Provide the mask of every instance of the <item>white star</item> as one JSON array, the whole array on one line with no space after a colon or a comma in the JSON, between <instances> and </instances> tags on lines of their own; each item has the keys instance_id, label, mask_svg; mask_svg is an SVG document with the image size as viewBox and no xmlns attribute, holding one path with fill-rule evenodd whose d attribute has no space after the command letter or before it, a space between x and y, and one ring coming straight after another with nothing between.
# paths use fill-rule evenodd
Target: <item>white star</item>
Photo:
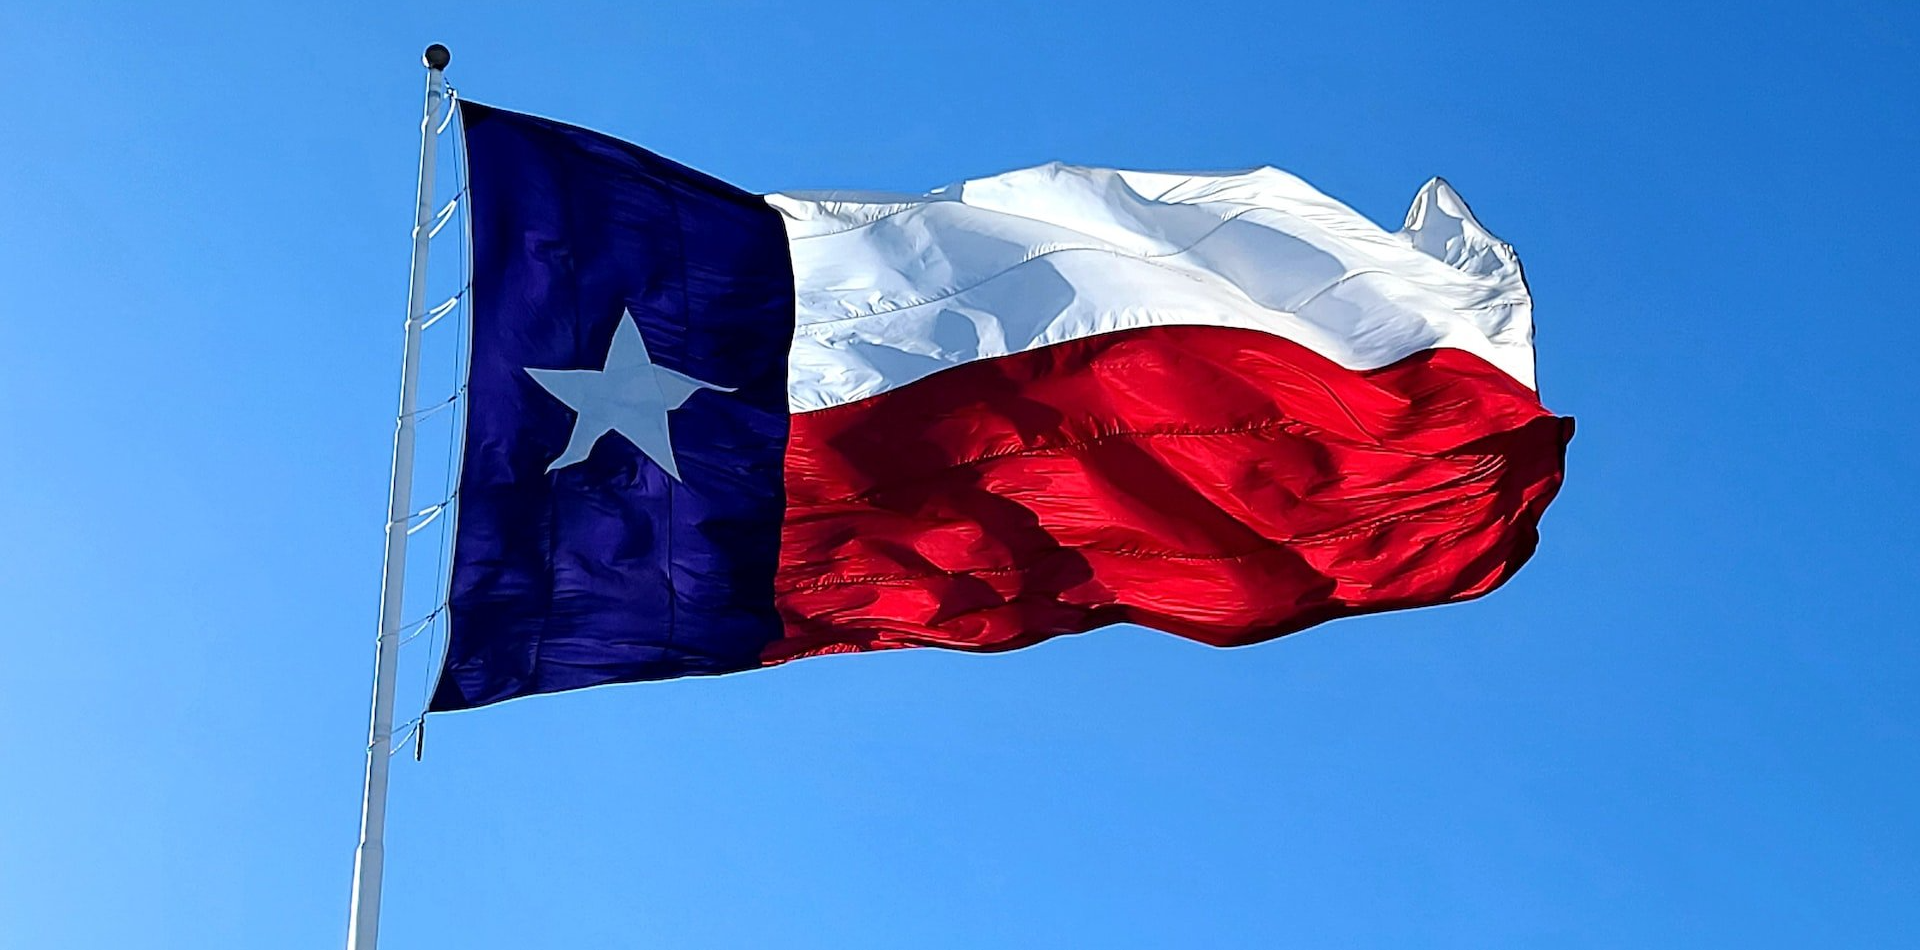
<instances>
[{"instance_id":1,"label":"white star","mask_svg":"<svg viewBox=\"0 0 1920 950\"><path fill-rule=\"evenodd\" d=\"M549 465L548 473L585 460L600 437L610 431L619 433L676 480L680 480L671 439L667 413L682 406L694 391L703 388L729 392L733 389L708 383L652 363L643 337L630 313L623 313L601 370L526 368L535 381L578 414L565 451Z\"/></svg>"}]
</instances>

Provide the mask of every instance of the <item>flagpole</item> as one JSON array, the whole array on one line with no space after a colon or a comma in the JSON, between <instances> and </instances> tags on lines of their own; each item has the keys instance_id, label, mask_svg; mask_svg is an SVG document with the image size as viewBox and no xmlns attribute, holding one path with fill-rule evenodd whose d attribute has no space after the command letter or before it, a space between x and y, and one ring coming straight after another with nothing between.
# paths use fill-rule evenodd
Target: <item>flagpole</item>
<instances>
[{"instance_id":1,"label":"flagpole","mask_svg":"<svg viewBox=\"0 0 1920 950\"><path fill-rule=\"evenodd\" d=\"M447 96L443 72L451 57L446 47L435 43L425 50L426 86L422 120L401 386L393 450L373 694L359 842L356 851L347 950L377 950L384 854L384 835L407 546L415 447L415 422L421 329L426 317L426 282L429 230L433 215L436 144L434 118Z\"/></svg>"}]
</instances>

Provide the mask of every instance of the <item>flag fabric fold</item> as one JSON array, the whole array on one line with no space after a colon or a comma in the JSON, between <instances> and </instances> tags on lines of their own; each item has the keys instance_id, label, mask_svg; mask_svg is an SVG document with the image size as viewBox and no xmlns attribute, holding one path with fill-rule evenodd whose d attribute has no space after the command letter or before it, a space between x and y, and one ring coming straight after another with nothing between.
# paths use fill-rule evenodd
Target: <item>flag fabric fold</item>
<instances>
[{"instance_id":1,"label":"flag fabric fold","mask_svg":"<svg viewBox=\"0 0 1920 950\"><path fill-rule=\"evenodd\" d=\"M1533 553L1540 518L1559 487L1572 422L1545 411L1534 388L1531 305L1518 260L1439 179L1420 189L1402 229L1390 232L1275 168L1203 176L1042 165L910 196L836 192L754 196L598 133L463 102L472 193L474 343L446 662L431 708L443 711L580 686L749 669L811 655L919 646L999 651L1126 621L1221 645L1254 643L1341 616L1469 599L1503 584Z\"/></svg>"}]
</instances>

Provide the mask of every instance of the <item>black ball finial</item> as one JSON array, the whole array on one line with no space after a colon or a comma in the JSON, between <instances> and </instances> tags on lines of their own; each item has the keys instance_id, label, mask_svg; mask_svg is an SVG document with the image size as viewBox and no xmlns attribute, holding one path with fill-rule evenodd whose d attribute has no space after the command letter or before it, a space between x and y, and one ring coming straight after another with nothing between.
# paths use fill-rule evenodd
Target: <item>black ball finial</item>
<instances>
[{"instance_id":1,"label":"black ball finial","mask_svg":"<svg viewBox=\"0 0 1920 950\"><path fill-rule=\"evenodd\" d=\"M437 43L429 46L425 49L423 56L423 64L430 69L443 69L450 63L450 50L445 46Z\"/></svg>"}]
</instances>

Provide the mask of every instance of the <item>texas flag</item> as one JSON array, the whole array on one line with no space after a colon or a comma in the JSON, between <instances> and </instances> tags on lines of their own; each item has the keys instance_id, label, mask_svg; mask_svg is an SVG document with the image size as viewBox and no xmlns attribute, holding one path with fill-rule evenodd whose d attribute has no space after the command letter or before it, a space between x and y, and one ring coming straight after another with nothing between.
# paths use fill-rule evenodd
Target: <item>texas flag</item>
<instances>
[{"instance_id":1,"label":"texas flag","mask_svg":"<svg viewBox=\"0 0 1920 950\"><path fill-rule=\"evenodd\" d=\"M920 195L838 192L755 195L596 132L463 101L471 228L471 340L445 662L430 708L449 711L589 685L741 671L814 655L924 646L995 652L1117 623L1138 623L1218 646L1255 643L1342 616L1470 599L1503 584L1535 550L1538 522L1560 484L1572 421L1547 412L1535 391L1530 300L1518 260L1440 179L1421 188L1400 231L1387 231L1289 174L1270 168L1219 174L1140 172L1051 164L963 182Z\"/></svg>"}]
</instances>

